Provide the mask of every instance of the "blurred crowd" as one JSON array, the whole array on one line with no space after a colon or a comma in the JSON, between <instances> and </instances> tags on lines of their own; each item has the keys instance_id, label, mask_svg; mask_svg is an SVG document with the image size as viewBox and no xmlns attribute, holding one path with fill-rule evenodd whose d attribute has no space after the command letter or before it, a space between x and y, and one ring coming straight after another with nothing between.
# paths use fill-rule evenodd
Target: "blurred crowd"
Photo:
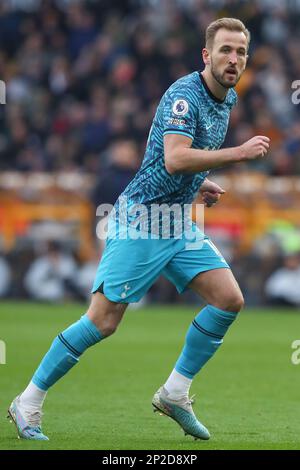
<instances>
[{"instance_id":1,"label":"blurred crowd","mask_svg":"<svg viewBox=\"0 0 300 470\"><path fill-rule=\"evenodd\" d=\"M116 138L131 141L134 148L136 167L142 158L149 129L159 99L168 86L179 77L203 67L201 56L205 30L209 22L221 16L236 16L244 21L252 34L248 69L238 88L240 101L232 116L231 124L225 145L236 145L256 134L266 134L273 140L269 159L250 167L274 175L298 174L300 170L300 107L292 103L292 83L300 77L300 53L299 40L300 2L296 0L277 1L271 0L244 1L240 0L89 0L83 1L67 0L1 0L0 5L0 78L6 83L7 103L1 110L0 155L0 169L16 169L22 171L69 171L100 172L110 164L110 154Z\"/></svg>"},{"instance_id":2,"label":"blurred crowd","mask_svg":"<svg viewBox=\"0 0 300 470\"><path fill-rule=\"evenodd\" d=\"M161 96L172 82L184 75L203 68L201 56L206 26L218 17L234 16L244 21L252 36L247 70L237 87L239 102L232 114L228 133L224 146L237 146L258 133L269 136L273 142L267 159L220 171L225 172L259 171L274 176L300 175L300 106L293 102L293 82L300 79L300 0L158 0L0 0L0 79L6 83L6 106L0 106L0 171L13 170L24 172L77 172L95 175L97 183L90 197L94 204L113 203L134 175L142 159L151 122ZM0 296L25 296L48 301L61 301L67 298L82 299L87 297L97 263L97 256L83 264L52 242L40 253L11 253L7 259L0 255ZM271 229L244 259L232 253L230 261L250 303L259 305L262 301L300 305L298 282L300 267L300 245L291 249L284 247L280 238ZM155 300L173 301L178 298L171 286L161 281L151 290L150 297Z\"/></svg>"},{"instance_id":3,"label":"blurred crowd","mask_svg":"<svg viewBox=\"0 0 300 470\"><path fill-rule=\"evenodd\" d=\"M35 249L27 247L20 252L14 251L5 257L0 255L0 297L9 298L9 297L20 298L30 298L34 300L45 302L63 302L69 300L84 301L89 297L91 288L94 278L98 263L99 253L93 252L93 257L82 262L78 258L69 248L60 243L55 240L49 240L48 242L40 243Z\"/></svg>"},{"instance_id":4,"label":"blurred crowd","mask_svg":"<svg viewBox=\"0 0 300 470\"><path fill-rule=\"evenodd\" d=\"M89 300L91 288L96 273L101 249L97 247L91 251L89 259L82 260L67 246L54 240L50 240L33 247L28 247L19 251L12 251L8 256L0 255L0 298L30 299L41 302L60 303L68 301L75 301L84 302ZM291 225L280 222L277 226L272 227L254 246L252 251L245 256L233 253L226 256L238 280L244 295L247 306L268 305L300 308L300 241L299 232ZM173 285L164 278L160 277L139 304L152 303L194 303L199 304L199 297L191 291L179 295Z\"/></svg>"}]
</instances>

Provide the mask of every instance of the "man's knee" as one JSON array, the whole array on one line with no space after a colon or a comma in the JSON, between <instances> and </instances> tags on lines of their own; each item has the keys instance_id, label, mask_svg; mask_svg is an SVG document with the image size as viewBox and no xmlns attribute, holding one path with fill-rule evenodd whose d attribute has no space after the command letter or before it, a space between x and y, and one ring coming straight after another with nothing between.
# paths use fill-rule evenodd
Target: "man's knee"
<instances>
[{"instance_id":1,"label":"man's knee","mask_svg":"<svg viewBox=\"0 0 300 470\"><path fill-rule=\"evenodd\" d=\"M118 325L112 321L108 319L106 320L104 319L99 326L100 331L104 338L108 337L115 333L117 329Z\"/></svg>"},{"instance_id":2,"label":"man's knee","mask_svg":"<svg viewBox=\"0 0 300 470\"><path fill-rule=\"evenodd\" d=\"M105 337L111 336L117 329L120 320L119 316L115 314L114 310L103 311L94 309L92 310L88 310L88 315L91 320L97 327L101 333L102 336Z\"/></svg>"},{"instance_id":3,"label":"man's knee","mask_svg":"<svg viewBox=\"0 0 300 470\"><path fill-rule=\"evenodd\" d=\"M117 329L119 322L119 318L115 316L113 312L106 312L105 315L102 311L98 314L94 311L87 311L88 315L90 319L96 326L104 338L112 335Z\"/></svg>"},{"instance_id":4,"label":"man's knee","mask_svg":"<svg viewBox=\"0 0 300 470\"><path fill-rule=\"evenodd\" d=\"M234 293L229 293L223 296L223 298L217 300L215 304L219 308L225 311L234 312L238 313L244 306L244 299L242 293L238 292L232 292Z\"/></svg>"},{"instance_id":5,"label":"man's knee","mask_svg":"<svg viewBox=\"0 0 300 470\"><path fill-rule=\"evenodd\" d=\"M92 301L87 313L90 319L97 327L101 333L103 337L107 337L112 335L116 331L119 324L126 309L127 304L120 304L111 302L107 299L101 294L96 294L98 295L93 297Z\"/></svg>"}]
</instances>

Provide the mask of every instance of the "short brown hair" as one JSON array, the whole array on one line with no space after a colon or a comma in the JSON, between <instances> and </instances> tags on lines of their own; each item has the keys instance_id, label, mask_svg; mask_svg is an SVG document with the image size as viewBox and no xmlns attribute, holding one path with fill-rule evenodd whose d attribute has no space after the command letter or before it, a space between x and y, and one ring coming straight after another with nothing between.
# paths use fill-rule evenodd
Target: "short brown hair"
<instances>
[{"instance_id":1,"label":"short brown hair","mask_svg":"<svg viewBox=\"0 0 300 470\"><path fill-rule=\"evenodd\" d=\"M210 23L206 30L206 48L211 48L216 34L219 29L223 28L227 30L232 31L243 32L247 39L247 45L249 48L250 38L250 34L249 30L245 27L244 23L238 19L234 18L221 18L211 23Z\"/></svg>"}]
</instances>

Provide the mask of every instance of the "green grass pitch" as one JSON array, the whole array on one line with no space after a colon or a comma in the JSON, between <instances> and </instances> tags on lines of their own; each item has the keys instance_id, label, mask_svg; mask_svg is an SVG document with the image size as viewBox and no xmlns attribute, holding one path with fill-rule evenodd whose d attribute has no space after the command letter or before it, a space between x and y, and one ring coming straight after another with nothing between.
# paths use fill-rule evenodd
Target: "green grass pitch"
<instances>
[{"instance_id":1,"label":"green grass pitch","mask_svg":"<svg viewBox=\"0 0 300 470\"><path fill-rule=\"evenodd\" d=\"M42 443L17 440L14 426L5 419L7 408L12 399L25 387L56 334L73 322L85 311L85 306L76 304L54 306L39 304L1 302L0 307L0 339L6 342L7 363L0 366L0 449L98 449L115 450L154 449L158 450L255 449L300 449L299 395L300 385L300 365L293 365L291 361L293 340L300 339L300 312L287 311L245 310L231 328L222 347L194 381L191 392L197 394L194 408L197 415L210 430L212 436L210 441L195 441L190 437L185 437L177 424L168 418L153 413L151 405L152 395L168 376L181 349L186 331L196 312L195 308L181 306L175 307L152 307L127 312L117 334L91 349L81 358L80 363L49 392L44 409L43 429L51 441Z\"/></svg>"}]
</instances>

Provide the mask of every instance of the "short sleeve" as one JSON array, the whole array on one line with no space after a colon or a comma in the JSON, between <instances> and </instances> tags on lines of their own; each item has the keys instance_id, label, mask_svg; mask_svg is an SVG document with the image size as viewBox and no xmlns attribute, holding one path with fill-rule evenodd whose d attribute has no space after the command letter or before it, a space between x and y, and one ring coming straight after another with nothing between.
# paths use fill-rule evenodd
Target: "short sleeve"
<instances>
[{"instance_id":1,"label":"short sleeve","mask_svg":"<svg viewBox=\"0 0 300 470\"><path fill-rule=\"evenodd\" d=\"M178 134L185 135L194 140L198 117L198 107L190 94L184 92L179 89L175 91L170 91L166 94L165 98L163 114L163 135L170 134Z\"/></svg>"}]
</instances>

